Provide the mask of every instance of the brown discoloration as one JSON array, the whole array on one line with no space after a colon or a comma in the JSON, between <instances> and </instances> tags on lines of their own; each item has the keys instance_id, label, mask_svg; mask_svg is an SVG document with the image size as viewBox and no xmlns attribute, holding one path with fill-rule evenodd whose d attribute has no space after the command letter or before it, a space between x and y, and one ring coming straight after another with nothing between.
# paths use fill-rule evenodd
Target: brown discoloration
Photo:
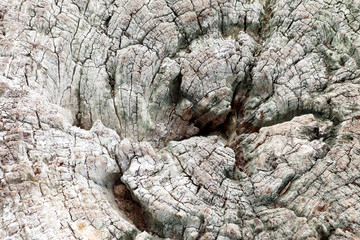
<instances>
[{"instance_id":1,"label":"brown discoloration","mask_svg":"<svg viewBox=\"0 0 360 240\"><path fill-rule=\"evenodd\" d=\"M259 119L262 120L264 119L264 114L262 110L260 110L259 113Z\"/></svg>"},{"instance_id":2,"label":"brown discoloration","mask_svg":"<svg viewBox=\"0 0 360 240\"><path fill-rule=\"evenodd\" d=\"M246 160L244 157L243 151L239 140L235 140L231 145L228 146L233 149L235 153L236 166L241 170L244 170L246 166L247 161Z\"/></svg>"},{"instance_id":3,"label":"brown discoloration","mask_svg":"<svg viewBox=\"0 0 360 240\"><path fill-rule=\"evenodd\" d=\"M292 182L293 181L289 181L289 183L280 191L279 196L283 196L287 191L290 187Z\"/></svg>"},{"instance_id":4,"label":"brown discoloration","mask_svg":"<svg viewBox=\"0 0 360 240\"><path fill-rule=\"evenodd\" d=\"M34 173L36 175L40 174L41 173L41 169L39 168L35 168Z\"/></svg>"},{"instance_id":5,"label":"brown discoloration","mask_svg":"<svg viewBox=\"0 0 360 240\"><path fill-rule=\"evenodd\" d=\"M81 222L77 224L77 227L80 233L83 233L85 230L87 226L88 225L84 222Z\"/></svg>"},{"instance_id":6,"label":"brown discoloration","mask_svg":"<svg viewBox=\"0 0 360 240\"><path fill-rule=\"evenodd\" d=\"M127 189L125 185L120 183L114 186L113 189L115 200L119 209L123 212L130 221L142 231L150 231L149 227L144 219L144 214L141 207L138 203L134 201L129 190Z\"/></svg>"}]
</instances>

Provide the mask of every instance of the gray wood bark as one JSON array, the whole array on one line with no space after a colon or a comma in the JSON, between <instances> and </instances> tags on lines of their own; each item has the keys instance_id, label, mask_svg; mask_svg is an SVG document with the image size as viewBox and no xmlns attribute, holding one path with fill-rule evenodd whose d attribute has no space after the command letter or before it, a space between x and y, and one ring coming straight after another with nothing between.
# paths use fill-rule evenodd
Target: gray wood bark
<instances>
[{"instance_id":1,"label":"gray wood bark","mask_svg":"<svg viewBox=\"0 0 360 240\"><path fill-rule=\"evenodd\" d=\"M71 0L1 0L0 5L0 239L319 239L360 239L360 54L360 1L302 0Z\"/></svg>"}]
</instances>

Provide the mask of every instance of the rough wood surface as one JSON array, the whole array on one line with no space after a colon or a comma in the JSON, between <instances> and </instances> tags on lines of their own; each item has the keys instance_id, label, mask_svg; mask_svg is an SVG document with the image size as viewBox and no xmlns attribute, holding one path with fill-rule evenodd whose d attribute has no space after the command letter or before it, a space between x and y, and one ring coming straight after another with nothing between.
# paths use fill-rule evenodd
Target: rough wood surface
<instances>
[{"instance_id":1,"label":"rough wood surface","mask_svg":"<svg viewBox=\"0 0 360 240\"><path fill-rule=\"evenodd\" d=\"M303 0L0 0L0 239L218 239L360 239L360 1Z\"/></svg>"}]
</instances>

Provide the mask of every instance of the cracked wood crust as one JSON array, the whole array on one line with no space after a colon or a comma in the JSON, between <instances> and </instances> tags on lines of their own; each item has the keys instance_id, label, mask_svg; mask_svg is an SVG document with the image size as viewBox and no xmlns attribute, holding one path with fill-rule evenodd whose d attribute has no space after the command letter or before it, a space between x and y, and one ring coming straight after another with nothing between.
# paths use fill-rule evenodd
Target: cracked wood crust
<instances>
[{"instance_id":1,"label":"cracked wood crust","mask_svg":"<svg viewBox=\"0 0 360 240\"><path fill-rule=\"evenodd\" d=\"M0 239L145 239L160 238L183 239L356 239L360 237L359 194L359 128L360 1L245 0L133 0L1 0L0 8Z\"/></svg>"}]
</instances>

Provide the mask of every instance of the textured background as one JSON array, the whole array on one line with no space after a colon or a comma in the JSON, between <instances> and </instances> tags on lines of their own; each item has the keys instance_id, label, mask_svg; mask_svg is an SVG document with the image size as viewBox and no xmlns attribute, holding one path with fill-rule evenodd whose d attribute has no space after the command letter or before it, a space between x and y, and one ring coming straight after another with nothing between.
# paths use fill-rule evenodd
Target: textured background
<instances>
[{"instance_id":1,"label":"textured background","mask_svg":"<svg viewBox=\"0 0 360 240\"><path fill-rule=\"evenodd\" d=\"M360 1L305 0L0 0L0 239L231 239L360 239Z\"/></svg>"}]
</instances>

